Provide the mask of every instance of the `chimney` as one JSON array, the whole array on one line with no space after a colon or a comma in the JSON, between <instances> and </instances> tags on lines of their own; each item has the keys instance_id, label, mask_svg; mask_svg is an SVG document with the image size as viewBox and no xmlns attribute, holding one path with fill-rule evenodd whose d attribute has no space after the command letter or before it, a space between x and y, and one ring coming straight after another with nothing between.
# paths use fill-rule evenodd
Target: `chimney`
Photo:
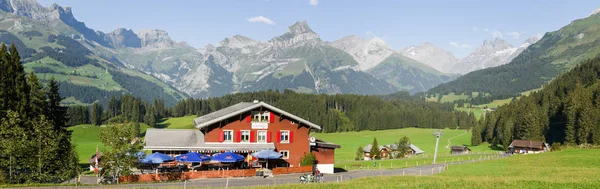
<instances>
[{"instance_id":1,"label":"chimney","mask_svg":"<svg viewBox=\"0 0 600 189\"><path fill-rule=\"evenodd\" d=\"M259 101L258 100L254 100L253 103L259 103Z\"/></svg>"}]
</instances>

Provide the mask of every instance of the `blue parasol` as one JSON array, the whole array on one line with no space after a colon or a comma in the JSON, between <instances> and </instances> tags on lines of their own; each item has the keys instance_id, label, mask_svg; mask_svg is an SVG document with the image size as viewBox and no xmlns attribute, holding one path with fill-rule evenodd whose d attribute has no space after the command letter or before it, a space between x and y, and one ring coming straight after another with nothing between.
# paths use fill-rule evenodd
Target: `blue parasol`
<instances>
[{"instance_id":1,"label":"blue parasol","mask_svg":"<svg viewBox=\"0 0 600 189\"><path fill-rule=\"evenodd\" d=\"M232 163L242 161L246 158L245 157L231 152L226 152L222 153L213 155L212 159L210 160L217 161L223 163Z\"/></svg>"},{"instance_id":2,"label":"blue parasol","mask_svg":"<svg viewBox=\"0 0 600 189\"><path fill-rule=\"evenodd\" d=\"M209 161L211 158L208 156L204 155L194 152L188 152L188 153L180 155L175 158L177 161L186 162L198 162Z\"/></svg>"},{"instance_id":3,"label":"blue parasol","mask_svg":"<svg viewBox=\"0 0 600 189\"><path fill-rule=\"evenodd\" d=\"M253 156L257 158L264 159L278 159L282 157L282 154L279 153L272 150L263 150L250 154Z\"/></svg>"},{"instance_id":4,"label":"blue parasol","mask_svg":"<svg viewBox=\"0 0 600 189\"><path fill-rule=\"evenodd\" d=\"M173 157L157 152L154 153L149 155L148 155L143 159L139 162L144 163L149 163L158 164L169 161L173 161L174 159Z\"/></svg>"}]
</instances>

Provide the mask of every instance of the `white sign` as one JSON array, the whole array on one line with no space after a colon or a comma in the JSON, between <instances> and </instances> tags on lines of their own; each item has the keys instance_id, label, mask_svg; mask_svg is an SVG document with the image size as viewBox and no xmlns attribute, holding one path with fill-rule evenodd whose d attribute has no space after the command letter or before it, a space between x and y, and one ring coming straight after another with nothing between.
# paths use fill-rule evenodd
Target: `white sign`
<instances>
[{"instance_id":1,"label":"white sign","mask_svg":"<svg viewBox=\"0 0 600 189\"><path fill-rule=\"evenodd\" d=\"M256 123L254 122L252 123L251 124L251 128L254 129L268 129L268 123L264 122L260 122Z\"/></svg>"},{"instance_id":2,"label":"white sign","mask_svg":"<svg viewBox=\"0 0 600 189\"><path fill-rule=\"evenodd\" d=\"M310 142L309 145L312 146L316 146L316 143L312 142Z\"/></svg>"}]
</instances>

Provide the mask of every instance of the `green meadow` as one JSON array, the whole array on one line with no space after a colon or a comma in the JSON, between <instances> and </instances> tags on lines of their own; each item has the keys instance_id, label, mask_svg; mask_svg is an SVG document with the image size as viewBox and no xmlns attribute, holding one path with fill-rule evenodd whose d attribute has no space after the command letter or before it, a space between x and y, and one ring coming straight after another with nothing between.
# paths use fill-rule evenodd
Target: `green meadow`
<instances>
[{"instance_id":1,"label":"green meadow","mask_svg":"<svg viewBox=\"0 0 600 189\"><path fill-rule=\"evenodd\" d=\"M335 154L335 163L349 161L353 161L358 147L367 145L372 143L375 136L377 138L379 145L392 144L398 142L401 137L406 136L412 141L410 142L424 151L426 155L430 155L434 154L436 138L432 135L433 129L409 128L405 128L403 129L371 131L350 132L332 133L312 133L311 135L323 140L341 145L341 149L336 149ZM471 133L465 130L443 129L438 149L438 154L450 154L450 149L445 146L460 145L470 145ZM491 152L494 151L485 146L483 147L478 147L473 152Z\"/></svg>"},{"instance_id":2,"label":"green meadow","mask_svg":"<svg viewBox=\"0 0 600 189\"><path fill-rule=\"evenodd\" d=\"M580 149L570 149L561 151L541 154L515 155L511 157L466 164L450 165L447 171L431 176L382 176L363 178L340 183L312 184L294 184L255 188L284 188L288 189L313 188L432 188L600 188L600 159L596 158L600 155L600 150Z\"/></svg>"}]
</instances>

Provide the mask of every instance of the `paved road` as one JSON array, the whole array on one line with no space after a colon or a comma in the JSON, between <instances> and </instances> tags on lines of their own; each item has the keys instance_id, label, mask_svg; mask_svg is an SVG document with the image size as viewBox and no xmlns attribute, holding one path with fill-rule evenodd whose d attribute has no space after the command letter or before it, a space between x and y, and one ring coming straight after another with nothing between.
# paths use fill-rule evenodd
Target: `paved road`
<instances>
[{"instance_id":1,"label":"paved road","mask_svg":"<svg viewBox=\"0 0 600 189\"><path fill-rule=\"evenodd\" d=\"M293 174L289 175L280 175L268 178L254 177L240 178L218 179L196 179L185 182L144 183L136 184L110 185L79 186L78 188L92 189L117 188L182 188L186 187L193 188L215 188L238 187L262 186L294 183L298 183L300 174ZM432 175L444 171L446 164L438 164L436 165L428 165L408 168L389 170L358 170L324 175L325 182L341 182L369 176L376 176L407 175ZM472 160L467 161L448 163L449 164L459 164L475 162L481 160ZM45 188L76 188L73 186L56 186L54 187L42 187ZM41 187L27 187L38 189ZM502 158L507 156L498 156Z\"/></svg>"}]
</instances>

